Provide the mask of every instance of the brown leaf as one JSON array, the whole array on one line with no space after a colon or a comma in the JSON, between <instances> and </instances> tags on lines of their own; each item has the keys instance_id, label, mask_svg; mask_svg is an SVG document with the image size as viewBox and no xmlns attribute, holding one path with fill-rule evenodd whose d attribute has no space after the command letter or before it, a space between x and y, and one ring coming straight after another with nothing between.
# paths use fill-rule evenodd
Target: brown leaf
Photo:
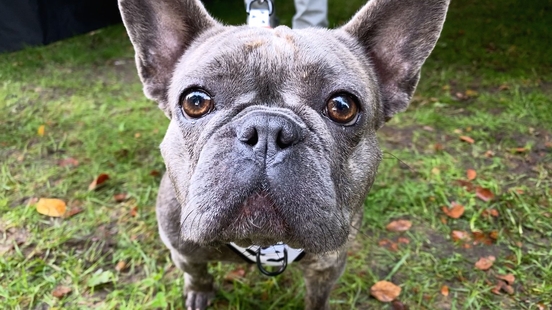
<instances>
[{"instance_id":1,"label":"brown leaf","mask_svg":"<svg viewBox=\"0 0 552 310\"><path fill-rule=\"evenodd\" d=\"M120 272L126 269L127 267L127 265L125 261L122 260L120 261L116 264L115 269L118 272Z\"/></svg>"},{"instance_id":2,"label":"brown leaf","mask_svg":"<svg viewBox=\"0 0 552 310\"><path fill-rule=\"evenodd\" d=\"M517 147L519 148L515 148L511 150L513 154L514 153L525 153L529 151L527 148L521 147Z\"/></svg>"},{"instance_id":3,"label":"brown leaf","mask_svg":"<svg viewBox=\"0 0 552 310\"><path fill-rule=\"evenodd\" d=\"M469 234L467 232L463 231L459 231L453 230L451 234L451 238L455 241L468 241L471 239Z\"/></svg>"},{"instance_id":4,"label":"brown leaf","mask_svg":"<svg viewBox=\"0 0 552 310\"><path fill-rule=\"evenodd\" d=\"M242 268L237 268L229 272L225 275L224 280L230 282L237 280L243 279L245 276L246 271Z\"/></svg>"},{"instance_id":5,"label":"brown leaf","mask_svg":"<svg viewBox=\"0 0 552 310\"><path fill-rule=\"evenodd\" d=\"M377 299L382 302L390 302L397 298L400 295L401 289L400 287L390 282L386 281L379 281L372 286L370 290L370 294Z\"/></svg>"},{"instance_id":6,"label":"brown leaf","mask_svg":"<svg viewBox=\"0 0 552 310\"><path fill-rule=\"evenodd\" d=\"M75 167L79 165L79 161L73 158L64 158L59 161L58 164L61 167L65 167L70 166Z\"/></svg>"},{"instance_id":7,"label":"brown leaf","mask_svg":"<svg viewBox=\"0 0 552 310\"><path fill-rule=\"evenodd\" d=\"M471 181L475 179L477 175L477 172L473 169L467 169L466 174L468 180Z\"/></svg>"},{"instance_id":8,"label":"brown leaf","mask_svg":"<svg viewBox=\"0 0 552 310\"><path fill-rule=\"evenodd\" d=\"M499 216L499 212L495 209L490 209L489 212L492 217L497 217Z\"/></svg>"},{"instance_id":9,"label":"brown leaf","mask_svg":"<svg viewBox=\"0 0 552 310\"><path fill-rule=\"evenodd\" d=\"M441 288L441 294L446 297L447 296L449 295L449 287L447 285L443 285Z\"/></svg>"},{"instance_id":10,"label":"brown leaf","mask_svg":"<svg viewBox=\"0 0 552 310\"><path fill-rule=\"evenodd\" d=\"M484 156L488 158L492 158L495 154L493 151L489 150L485 152Z\"/></svg>"},{"instance_id":11,"label":"brown leaf","mask_svg":"<svg viewBox=\"0 0 552 310\"><path fill-rule=\"evenodd\" d=\"M40 136L44 136L45 132L45 125L40 125L37 130L37 134Z\"/></svg>"},{"instance_id":12,"label":"brown leaf","mask_svg":"<svg viewBox=\"0 0 552 310\"><path fill-rule=\"evenodd\" d=\"M481 244L490 245L493 243L491 239L484 233L480 231L473 231L472 236L473 234L474 244L474 245Z\"/></svg>"},{"instance_id":13,"label":"brown leaf","mask_svg":"<svg viewBox=\"0 0 552 310\"><path fill-rule=\"evenodd\" d=\"M465 210L464 206L461 205L455 202L451 202L451 207L449 208L445 206L442 207L442 211L448 216L452 218L457 219L461 217L464 214Z\"/></svg>"},{"instance_id":14,"label":"brown leaf","mask_svg":"<svg viewBox=\"0 0 552 310\"><path fill-rule=\"evenodd\" d=\"M489 237L494 240L497 240L499 236L499 232L496 230L494 230L489 233Z\"/></svg>"},{"instance_id":15,"label":"brown leaf","mask_svg":"<svg viewBox=\"0 0 552 310\"><path fill-rule=\"evenodd\" d=\"M403 237L399 237L397 241L398 243L405 244L409 244L410 242L411 241L407 238Z\"/></svg>"},{"instance_id":16,"label":"brown leaf","mask_svg":"<svg viewBox=\"0 0 552 310\"><path fill-rule=\"evenodd\" d=\"M486 202L487 202L493 199L494 198L494 194L488 189L480 187L476 187L476 196L482 200Z\"/></svg>"},{"instance_id":17,"label":"brown leaf","mask_svg":"<svg viewBox=\"0 0 552 310\"><path fill-rule=\"evenodd\" d=\"M84 209L80 207L76 206L75 207L71 207L64 215L65 218L69 218L80 213L84 211Z\"/></svg>"},{"instance_id":18,"label":"brown leaf","mask_svg":"<svg viewBox=\"0 0 552 310\"><path fill-rule=\"evenodd\" d=\"M122 202L126 200L127 196L127 194L125 193L118 193L120 194L115 194L114 196L114 200L117 202Z\"/></svg>"},{"instance_id":19,"label":"brown leaf","mask_svg":"<svg viewBox=\"0 0 552 310\"><path fill-rule=\"evenodd\" d=\"M468 136L462 136L458 137L461 138L459 139L470 144L473 144L475 142L474 139Z\"/></svg>"},{"instance_id":20,"label":"brown leaf","mask_svg":"<svg viewBox=\"0 0 552 310\"><path fill-rule=\"evenodd\" d=\"M423 126L423 129L427 131L432 132L436 130L432 127L430 126L425 125L427 126Z\"/></svg>"},{"instance_id":21,"label":"brown leaf","mask_svg":"<svg viewBox=\"0 0 552 310\"><path fill-rule=\"evenodd\" d=\"M393 232L402 232L406 231L410 229L412 225L411 221L407 220L397 220L389 223L386 227L387 230Z\"/></svg>"},{"instance_id":22,"label":"brown leaf","mask_svg":"<svg viewBox=\"0 0 552 310\"><path fill-rule=\"evenodd\" d=\"M135 206L131 208L129 213L131 217L136 217L138 214L138 210L137 206Z\"/></svg>"},{"instance_id":23,"label":"brown leaf","mask_svg":"<svg viewBox=\"0 0 552 310\"><path fill-rule=\"evenodd\" d=\"M514 288L512 286L508 285L503 285L502 288L503 291L510 295L513 295L515 292Z\"/></svg>"},{"instance_id":24,"label":"brown leaf","mask_svg":"<svg viewBox=\"0 0 552 310\"><path fill-rule=\"evenodd\" d=\"M400 301L398 300L394 300L391 304L391 309L394 310L409 310L409 307Z\"/></svg>"},{"instance_id":25,"label":"brown leaf","mask_svg":"<svg viewBox=\"0 0 552 310\"><path fill-rule=\"evenodd\" d=\"M504 284L503 282L499 281L500 283L494 286L491 290L492 293L497 295L501 295L501 289Z\"/></svg>"},{"instance_id":26,"label":"brown leaf","mask_svg":"<svg viewBox=\"0 0 552 310\"><path fill-rule=\"evenodd\" d=\"M89 190L93 190L97 189L100 185L104 184L109 178L109 175L104 173L102 173L91 182L88 188Z\"/></svg>"},{"instance_id":27,"label":"brown leaf","mask_svg":"<svg viewBox=\"0 0 552 310\"><path fill-rule=\"evenodd\" d=\"M506 281L509 284L507 285L512 285L515 281L515 276L512 274L507 274L505 275L501 275L495 276L499 279Z\"/></svg>"},{"instance_id":28,"label":"brown leaf","mask_svg":"<svg viewBox=\"0 0 552 310\"><path fill-rule=\"evenodd\" d=\"M456 180L455 183L463 187L468 191L473 191L474 187L474 186L471 182L463 180Z\"/></svg>"},{"instance_id":29,"label":"brown leaf","mask_svg":"<svg viewBox=\"0 0 552 310\"><path fill-rule=\"evenodd\" d=\"M483 257L478 260L475 264L475 268L479 269L480 270L486 270L490 269L493 265L493 264L496 259L494 256L486 256L488 257Z\"/></svg>"},{"instance_id":30,"label":"brown leaf","mask_svg":"<svg viewBox=\"0 0 552 310\"><path fill-rule=\"evenodd\" d=\"M156 170L152 170L151 172L150 170L150 174L149 172L150 176L152 176L157 177L161 175L161 174L160 172Z\"/></svg>"},{"instance_id":31,"label":"brown leaf","mask_svg":"<svg viewBox=\"0 0 552 310\"><path fill-rule=\"evenodd\" d=\"M444 146L440 143L435 143L434 146L434 150L438 152L444 150Z\"/></svg>"},{"instance_id":32,"label":"brown leaf","mask_svg":"<svg viewBox=\"0 0 552 310\"><path fill-rule=\"evenodd\" d=\"M55 217L61 217L65 214L66 210L66 203L62 200L58 199L44 198L40 198L36 205L36 210L40 213L48 216Z\"/></svg>"},{"instance_id":33,"label":"brown leaf","mask_svg":"<svg viewBox=\"0 0 552 310\"><path fill-rule=\"evenodd\" d=\"M64 286L58 286L52 291L52 295L55 297L60 299L64 297L69 294L72 290L71 288Z\"/></svg>"}]
</instances>

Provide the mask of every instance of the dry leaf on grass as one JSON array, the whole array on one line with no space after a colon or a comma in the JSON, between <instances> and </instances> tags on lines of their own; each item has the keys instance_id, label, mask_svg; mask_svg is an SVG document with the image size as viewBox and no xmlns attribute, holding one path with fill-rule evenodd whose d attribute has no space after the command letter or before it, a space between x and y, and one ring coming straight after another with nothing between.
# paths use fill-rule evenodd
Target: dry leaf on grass
<instances>
[{"instance_id":1,"label":"dry leaf on grass","mask_svg":"<svg viewBox=\"0 0 552 310\"><path fill-rule=\"evenodd\" d=\"M441 288L441 294L446 297L447 296L449 295L449 287L447 285L443 285Z\"/></svg>"},{"instance_id":2,"label":"dry leaf on grass","mask_svg":"<svg viewBox=\"0 0 552 310\"><path fill-rule=\"evenodd\" d=\"M442 207L442 211L448 216L452 218L457 219L461 217L464 213L465 209L464 206L461 205L455 202L451 202L451 207L449 208L445 206Z\"/></svg>"},{"instance_id":3,"label":"dry leaf on grass","mask_svg":"<svg viewBox=\"0 0 552 310\"><path fill-rule=\"evenodd\" d=\"M230 282L241 279L245 277L245 270L242 268L237 268L227 273L224 278L225 281L229 281Z\"/></svg>"},{"instance_id":4,"label":"dry leaf on grass","mask_svg":"<svg viewBox=\"0 0 552 310\"><path fill-rule=\"evenodd\" d=\"M475 142L474 139L468 136L460 136L459 139L470 144L473 144Z\"/></svg>"},{"instance_id":5,"label":"dry leaf on grass","mask_svg":"<svg viewBox=\"0 0 552 310\"><path fill-rule=\"evenodd\" d=\"M104 173L102 173L91 182L88 188L90 190L94 190L104 183L109 179L109 175Z\"/></svg>"},{"instance_id":6,"label":"dry leaf on grass","mask_svg":"<svg viewBox=\"0 0 552 310\"><path fill-rule=\"evenodd\" d=\"M125 193L118 193L120 194L115 194L114 196L114 200L117 202L122 202L126 200L127 196L127 194Z\"/></svg>"},{"instance_id":7,"label":"dry leaf on grass","mask_svg":"<svg viewBox=\"0 0 552 310\"><path fill-rule=\"evenodd\" d=\"M400 301L398 300L394 300L391 304L391 309L394 310L409 310L409 307Z\"/></svg>"},{"instance_id":8,"label":"dry leaf on grass","mask_svg":"<svg viewBox=\"0 0 552 310\"><path fill-rule=\"evenodd\" d=\"M40 198L36 205L36 211L42 214L53 217L63 217L67 209L66 204L63 200L58 199L46 198Z\"/></svg>"},{"instance_id":9,"label":"dry leaf on grass","mask_svg":"<svg viewBox=\"0 0 552 310\"><path fill-rule=\"evenodd\" d=\"M388 281L379 281L372 286L370 290L370 294L377 299L382 302L390 302L397 298L400 295L401 289L400 287Z\"/></svg>"},{"instance_id":10,"label":"dry leaf on grass","mask_svg":"<svg viewBox=\"0 0 552 310\"><path fill-rule=\"evenodd\" d=\"M515 276L512 274L508 274L504 275L500 275L496 276L497 278L505 281L510 285L512 285L515 281Z\"/></svg>"},{"instance_id":11,"label":"dry leaf on grass","mask_svg":"<svg viewBox=\"0 0 552 310\"><path fill-rule=\"evenodd\" d=\"M118 272L120 272L126 269L127 267L127 266L126 262L121 260L122 261L120 261L116 264L115 269Z\"/></svg>"},{"instance_id":12,"label":"dry leaf on grass","mask_svg":"<svg viewBox=\"0 0 552 310\"><path fill-rule=\"evenodd\" d=\"M40 136L44 136L45 132L45 125L40 125L37 130L37 134Z\"/></svg>"},{"instance_id":13,"label":"dry leaf on grass","mask_svg":"<svg viewBox=\"0 0 552 310\"><path fill-rule=\"evenodd\" d=\"M482 200L486 202L487 202L493 199L494 198L494 194L488 189L480 187L477 187L476 190L476 196Z\"/></svg>"},{"instance_id":14,"label":"dry leaf on grass","mask_svg":"<svg viewBox=\"0 0 552 310\"><path fill-rule=\"evenodd\" d=\"M52 295L55 297L60 299L64 297L69 294L72 290L71 288L64 286L58 286L52 291Z\"/></svg>"},{"instance_id":15,"label":"dry leaf on grass","mask_svg":"<svg viewBox=\"0 0 552 310\"><path fill-rule=\"evenodd\" d=\"M488 257L483 257L478 260L475 264L475 268L479 269L480 270L485 270L483 271L490 269L493 265L493 264L496 259L494 256L486 256Z\"/></svg>"},{"instance_id":16,"label":"dry leaf on grass","mask_svg":"<svg viewBox=\"0 0 552 310\"><path fill-rule=\"evenodd\" d=\"M397 220L389 223L386 227L387 230L393 232L402 232L406 231L410 229L412 225L411 221L407 220Z\"/></svg>"},{"instance_id":17,"label":"dry leaf on grass","mask_svg":"<svg viewBox=\"0 0 552 310\"><path fill-rule=\"evenodd\" d=\"M463 231L458 231L454 230L451 234L451 238L455 241L468 241L472 238L470 236L467 232Z\"/></svg>"},{"instance_id":18,"label":"dry leaf on grass","mask_svg":"<svg viewBox=\"0 0 552 310\"><path fill-rule=\"evenodd\" d=\"M73 158L64 158L59 161L58 164L61 167L65 167L70 166L75 167L79 165L79 161Z\"/></svg>"},{"instance_id":19,"label":"dry leaf on grass","mask_svg":"<svg viewBox=\"0 0 552 310\"><path fill-rule=\"evenodd\" d=\"M468 180L470 181L474 180L477 176L477 172L473 169L467 169L466 174Z\"/></svg>"}]
</instances>

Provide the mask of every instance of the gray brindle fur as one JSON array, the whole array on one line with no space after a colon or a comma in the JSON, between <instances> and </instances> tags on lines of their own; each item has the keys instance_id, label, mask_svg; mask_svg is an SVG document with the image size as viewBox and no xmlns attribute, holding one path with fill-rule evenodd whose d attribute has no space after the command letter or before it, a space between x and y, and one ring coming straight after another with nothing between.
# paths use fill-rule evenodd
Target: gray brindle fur
<instances>
[{"instance_id":1,"label":"gray brindle fur","mask_svg":"<svg viewBox=\"0 0 552 310\"><path fill-rule=\"evenodd\" d=\"M171 121L160 148L167 170L161 182L157 203L157 215L161 239L170 250L174 263L184 272L187 309L205 309L214 295L213 277L207 272L207 262L214 260L241 262L241 258L224 245L231 241L246 247L253 244L265 246L282 241L296 248L303 248L307 254L297 265L303 271L307 290L305 300L305 309L329 309L329 297L331 289L344 270L347 249L361 223L364 200L374 180L381 155L375 132L396 113L406 109L419 79L421 67L435 45L442 28L449 0L371 0L344 26L335 30L319 29L292 30L285 26L269 29L244 26L223 26L208 14L199 0L118 0L123 19L136 53L136 62L146 96L156 101ZM326 102L334 95L344 93L356 99L360 110L357 121L346 126L331 120L325 113ZM191 89L202 89L214 99L214 110L195 120L185 116L181 104L182 94Z\"/></svg>"}]
</instances>

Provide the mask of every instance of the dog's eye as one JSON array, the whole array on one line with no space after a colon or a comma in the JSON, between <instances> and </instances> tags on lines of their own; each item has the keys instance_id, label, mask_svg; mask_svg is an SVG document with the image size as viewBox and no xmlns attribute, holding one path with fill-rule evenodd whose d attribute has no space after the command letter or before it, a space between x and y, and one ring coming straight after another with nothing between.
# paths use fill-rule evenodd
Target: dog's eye
<instances>
[{"instance_id":1,"label":"dog's eye","mask_svg":"<svg viewBox=\"0 0 552 310\"><path fill-rule=\"evenodd\" d=\"M181 100L180 104L185 115L191 118L199 118L207 114L213 110L214 104L213 100L209 94L202 90L195 89L190 91L186 92L181 96Z\"/></svg>"},{"instance_id":2,"label":"dog's eye","mask_svg":"<svg viewBox=\"0 0 552 310\"><path fill-rule=\"evenodd\" d=\"M351 95L345 94L337 94L328 100L325 107L324 114L333 121L340 124L346 125L352 125L356 122L358 118L359 110L358 105L356 101Z\"/></svg>"}]
</instances>

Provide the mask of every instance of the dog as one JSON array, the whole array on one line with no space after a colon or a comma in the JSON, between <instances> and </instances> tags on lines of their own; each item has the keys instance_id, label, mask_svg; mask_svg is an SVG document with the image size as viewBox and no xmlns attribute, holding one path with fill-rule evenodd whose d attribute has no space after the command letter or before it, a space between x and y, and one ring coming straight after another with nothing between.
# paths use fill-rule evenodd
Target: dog
<instances>
[{"instance_id":1,"label":"dog","mask_svg":"<svg viewBox=\"0 0 552 310\"><path fill-rule=\"evenodd\" d=\"M125 26L135 50L137 69L147 97L157 102L171 122L159 148L167 168L160 185L156 206L160 237L168 248L175 265L184 272L186 307L190 309L206 309L214 295L213 277L207 271L207 261L243 262L244 254L258 263L260 270L270 274L270 259L262 261L262 256L278 255L277 273L283 271L292 253L304 275L306 288L305 309L329 309L329 296L333 286L345 269L347 248L354 238L363 217L363 203L373 182L382 157L376 137L377 130L396 113L406 109L418 82L422 65L436 44L446 16L449 0L370 0L345 26L332 30L315 28L296 31L284 26L271 29L242 26L224 26L209 15L199 0L118 0Z\"/></svg>"}]
</instances>

